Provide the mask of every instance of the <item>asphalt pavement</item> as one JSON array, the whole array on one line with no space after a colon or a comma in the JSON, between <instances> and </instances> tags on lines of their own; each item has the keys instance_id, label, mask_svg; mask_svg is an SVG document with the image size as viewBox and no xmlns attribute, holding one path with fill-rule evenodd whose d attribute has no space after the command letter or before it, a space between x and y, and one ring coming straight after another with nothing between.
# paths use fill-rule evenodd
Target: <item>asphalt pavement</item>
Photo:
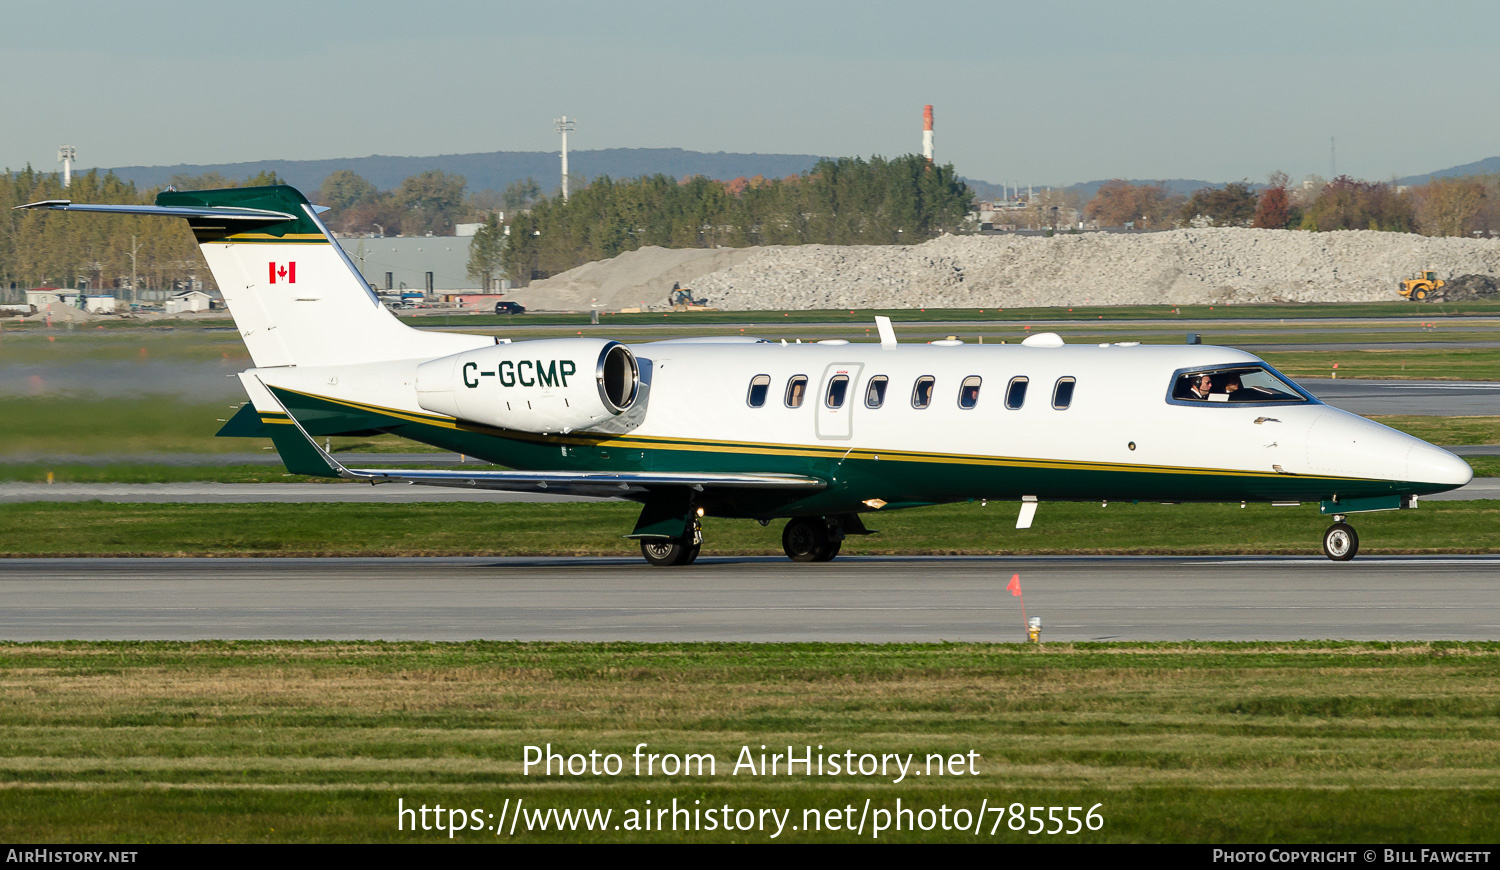
<instances>
[{"instance_id":1,"label":"asphalt pavement","mask_svg":"<svg viewBox=\"0 0 1500 870\"><path fill-rule=\"evenodd\" d=\"M285 639L858 642L1022 641L1021 604L1043 623L1043 641L1336 640L1500 640L1500 556L1367 557L1339 564L1320 557L842 557L828 564L799 564L771 557L708 557L687 568L652 568L637 558L224 559L0 559L0 638L8 640ZM1018 574L1024 597L1017 600L1004 587Z\"/></svg>"}]
</instances>

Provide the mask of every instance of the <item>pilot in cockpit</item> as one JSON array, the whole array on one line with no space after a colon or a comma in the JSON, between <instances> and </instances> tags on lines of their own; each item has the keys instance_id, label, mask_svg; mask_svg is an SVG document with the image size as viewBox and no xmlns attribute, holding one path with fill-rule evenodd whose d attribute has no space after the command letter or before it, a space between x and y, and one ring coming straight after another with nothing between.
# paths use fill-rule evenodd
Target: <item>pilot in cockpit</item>
<instances>
[{"instance_id":1,"label":"pilot in cockpit","mask_svg":"<svg viewBox=\"0 0 1500 870\"><path fill-rule=\"evenodd\" d=\"M1208 400L1221 402L1236 401L1242 399L1243 395L1239 393L1242 387L1239 374L1234 373L1228 373L1212 377L1212 390L1208 396Z\"/></svg>"},{"instance_id":2,"label":"pilot in cockpit","mask_svg":"<svg viewBox=\"0 0 1500 870\"><path fill-rule=\"evenodd\" d=\"M1194 382L1188 393L1184 398L1200 400L1206 400L1210 397L1213 386L1213 381L1212 376L1206 373L1199 376Z\"/></svg>"}]
</instances>

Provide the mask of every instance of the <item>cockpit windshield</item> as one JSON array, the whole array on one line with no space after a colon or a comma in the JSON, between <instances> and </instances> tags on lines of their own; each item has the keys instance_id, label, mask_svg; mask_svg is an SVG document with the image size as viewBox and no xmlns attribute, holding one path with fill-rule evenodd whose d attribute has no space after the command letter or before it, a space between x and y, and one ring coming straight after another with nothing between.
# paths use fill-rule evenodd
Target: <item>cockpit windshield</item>
<instances>
[{"instance_id":1,"label":"cockpit windshield","mask_svg":"<svg viewBox=\"0 0 1500 870\"><path fill-rule=\"evenodd\" d=\"M1305 403L1309 401L1304 393L1264 366L1244 365L1191 371L1177 375L1170 397L1176 401L1194 403Z\"/></svg>"}]
</instances>

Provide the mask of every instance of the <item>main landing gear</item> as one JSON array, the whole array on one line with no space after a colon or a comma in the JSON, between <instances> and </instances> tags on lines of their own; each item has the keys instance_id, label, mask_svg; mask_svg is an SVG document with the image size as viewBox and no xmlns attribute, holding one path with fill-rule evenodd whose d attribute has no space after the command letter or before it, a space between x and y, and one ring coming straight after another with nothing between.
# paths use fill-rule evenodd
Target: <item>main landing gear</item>
<instances>
[{"instance_id":1,"label":"main landing gear","mask_svg":"<svg viewBox=\"0 0 1500 870\"><path fill-rule=\"evenodd\" d=\"M1325 532L1323 538L1323 551L1328 558L1337 561L1348 561L1356 557L1359 547L1358 533L1345 521L1345 515L1337 514L1333 517L1335 521Z\"/></svg>"},{"instance_id":2,"label":"main landing gear","mask_svg":"<svg viewBox=\"0 0 1500 870\"><path fill-rule=\"evenodd\" d=\"M702 545L702 524L694 520L690 540L654 539L642 539L641 550L645 559L654 566L684 566L692 564L698 556Z\"/></svg>"},{"instance_id":3,"label":"main landing gear","mask_svg":"<svg viewBox=\"0 0 1500 870\"><path fill-rule=\"evenodd\" d=\"M829 562L839 554L844 538L848 535L866 535L871 534L856 513L824 516L797 517L788 521L782 533L783 550L790 559L797 562ZM659 536L667 525L676 530L676 520L652 528L652 537L640 539L641 554L651 565L664 567L692 565L699 555L703 539L701 522L694 517L680 538ZM762 525L768 524L769 519L760 519Z\"/></svg>"},{"instance_id":4,"label":"main landing gear","mask_svg":"<svg viewBox=\"0 0 1500 870\"><path fill-rule=\"evenodd\" d=\"M840 552L844 532L836 521L832 522L822 517L796 517L789 521L783 530L782 541L785 554L792 560L798 562L829 562Z\"/></svg>"}]
</instances>

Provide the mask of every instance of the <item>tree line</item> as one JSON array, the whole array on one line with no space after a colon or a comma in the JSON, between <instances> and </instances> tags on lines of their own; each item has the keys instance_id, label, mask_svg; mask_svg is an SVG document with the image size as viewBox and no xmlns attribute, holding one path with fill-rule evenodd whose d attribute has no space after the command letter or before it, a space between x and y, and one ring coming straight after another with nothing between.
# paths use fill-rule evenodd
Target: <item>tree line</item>
<instances>
[{"instance_id":1,"label":"tree line","mask_svg":"<svg viewBox=\"0 0 1500 870\"><path fill-rule=\"evenodd\" d=\"M950 165L933 165L919 155L823 160L806 173L781 179L740 178L725 182L699 176L678 180L661 175L618 181L601 176L564 200L561 196L539 197L526 210L509 215L509 234L495 221L480 230L471 247L471 275L502 273L521 284L645 246L713 248L819 243L840 245L917 243L962 227L974 196Z\"/></svg>"},{"instance_id":2,"label":"tree line","mask_svg":"<svg viewBox=\"0 0 1500 870\"><path fill-rule=\"evenodd\" d=\"M1418 233L1435 236L1490 235L1500 233L1500 175L1432 179L1426 185L1407 187L1340 176L1328 182L1315 176L1294 187L1285 173L1275 172L1258 191L1248 182L1235 182L1220 188L1201 188L1189 196L1175 195L1159 184L1133 184L1119 179L1105 183L1083 209L1085 216L1103 226L1130 226L1154 229L1191 226L1234 226L1315 231L1364 230Z\"/></svg>"}]
</instances>

